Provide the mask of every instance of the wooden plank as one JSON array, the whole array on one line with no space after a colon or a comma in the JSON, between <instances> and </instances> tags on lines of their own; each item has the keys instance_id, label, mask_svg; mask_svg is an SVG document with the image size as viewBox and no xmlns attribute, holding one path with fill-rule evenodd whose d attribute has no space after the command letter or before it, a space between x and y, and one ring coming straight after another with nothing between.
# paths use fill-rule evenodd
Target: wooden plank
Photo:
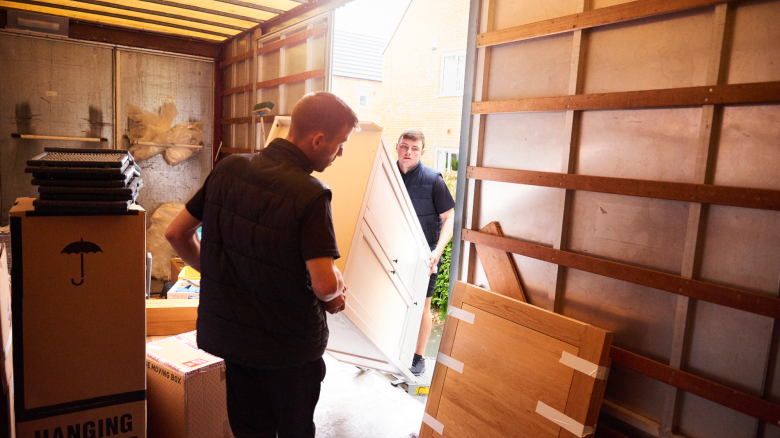
<instances>
[{"instance_id":1,"label":"wooden plank","mask_svg":"<svg viewBox=\"0 0 780 438\"><path fill-rule=\"evenodd\" d=\"M472 285L457 281L453 292L458 291L464 304L468 304L487 312L499 315L503 318L537 331L543 332L554 338L575 346L580 347L587 324L581 322L529 304L514 300L508 300L502 295Z\"/></svg>"},{"instance_id":2,"label":"wooden plank","mask_svg":"<svg viewBox=\"0 0 780 438\"><path fill-rule=\"evenodd\" d=\"M571 418L586 426L595 427L598 420L607 380L603 379L596 379L577 371L573 377L570 391L566 406L565 414ZM592 363L608 368L610 364L609 353L613 337L613 333L588 325L585 330L579 352L578 357ZM574 435L562 429L561 437Z\"/></svg>"},{"instance_id":3,"label":"wooden plank","mask_svg":"<svg viewBox=\"0 0 780 438\"><path fill-rule=\"evenodd\" d=\"M177 300L158 299L154 300L146 300L146 322L147 326L146 331L147 336L165 336L174 335L194 330L196 325L199 300Z\"/></svg>"},{"instance_id":4,"label":"wooden plank","mask_svg":"<svg viewBox=\"0 0 780 438\"><path fill-rule=\"evenodd\" d=\"M263 46L258 48L254 51L249 51L235 57L228 59L221 63L222 68L240 61L253 57L255 54L259 56L270 51L275 50L287 45L304 40L310 37L318 35L327 32L327 24L322 24L305 31L292 35L289 37Z\"/></svg>"},{"instance_id":5,"label":"wooden plank","mask_svg":"<svg viewBox=\"0 0 780 438\"><path fill-rule=\"evenodd\" d=\"M524 292L521 285L519 276L511 254L485 245L476 245L476 250L483 267L492 291L496 292L523 302L527 302ZM503 233L498 222L492 222L480 230L480 232L492 235L503 237Z\"/></svg>"},{"instance_id":6,"label":"wooden plank","mask_svg":"<svg viewBox=\"0 0 780 438\"><path fill-rule=\"evenodd\" d=\"M314 70L305 72L256 83L256 88L258 89L272 87L294 82L325 76L325 69ZM253 90L253 84L248 84L229 89L224 91L222 95L228 95Z\"/></svg>"},{"instance_id":7,"label":"wooden plank","mask_svg":"<svg viewBox=\"0 0 780 438\"><path fill-rule=\"evenodd\" d=\"M619 92L532 98L476 102L472 102L472 114L485 114L519 112L612 109L709 105L718 104L763 103L780 102L780 81L745 84L734 84Z\"/></svg>"},{"instance_id":8,"label":"wooden plank","mask_svg":"<svg viewBox=\"0 0 780 438\"><path fill-rule=\"evenodd\" d=\"M771 210L780 210L780 190L775 190L726 186L631 179L534 171L477 167L468 167L467 178L538 186L606 193L643 197L702 203Z\"/></svg>"},{"instance_id":9,"label":"wooden plank","mask_svg":"<svg viewBox=\"0 0 780 438\"><path fill-rule=\"evenodd\" d=\"M665 273L596 258L542 246L509 238L493 236L464 228L462 237L470 242L483 244L524 256L604 276L669 292L773 318L780 318L780 298L754 293Z\"/></svg>"},{"instance_id":10,"label":"wooden plank","mask_svg":"<svg viewBox=\"0 0 780 438\"><path fill-rule=\"evenodd\" d=\"M220 153L229 154L248 154L256 152L255 150L242 148L236 148L225 147L221 148Z\"/></svg>"},{"instance_id":11,"label":"wooden plank","mask_svg":"<svg viewBox=\"0 0 780 438\"><path fill-rule=\"evenodd\" d=\"M616 347L612 347L610 353L613 363L634 371L646 376L740 412L775 425L780 424L780 405L770 402L669 366Z\"/></svg>"},{"instance_id":12,"label":"wooden plank","mask_svg":"<svg viewBox=\"0 0 780 438\"><path fill-rule=\"evenodd\" d=\"M729 0L640 0L568 15L537 22L481 34L477 36L477 47L491 46L510 42L585 29L665 14L722 3Z\"/></svg>"}]
</instances>

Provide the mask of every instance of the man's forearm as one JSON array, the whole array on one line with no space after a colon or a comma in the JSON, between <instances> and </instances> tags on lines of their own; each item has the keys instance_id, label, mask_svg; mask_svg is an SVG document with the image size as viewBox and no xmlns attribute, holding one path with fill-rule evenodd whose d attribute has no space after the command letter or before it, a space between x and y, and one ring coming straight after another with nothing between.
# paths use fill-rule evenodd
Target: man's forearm
<instances>
[{"instance_id":1,"label":"man's forearm","mask_svg":"<svg viewBox=\"0 0 780 438\"><path fill-rule=\"evenodd\" d=\"M198 238L196 233L193 233L188 240L171 240L170 242L172 247L183 261L199 272L201 271L200 262L200 241Z\"/></svg>"},{"instance_id":2,"label":"man's forearm","mask_svg":"<svg viewBox=\"0 0 780 438\"><path fill-rule=\"evenodd\" d=\"M454 222L454 218L448 218L444 223L442 227L436 249L435 250L438 254L442 254L447 245L453 236Z\"/></svg>"}]
</instances>

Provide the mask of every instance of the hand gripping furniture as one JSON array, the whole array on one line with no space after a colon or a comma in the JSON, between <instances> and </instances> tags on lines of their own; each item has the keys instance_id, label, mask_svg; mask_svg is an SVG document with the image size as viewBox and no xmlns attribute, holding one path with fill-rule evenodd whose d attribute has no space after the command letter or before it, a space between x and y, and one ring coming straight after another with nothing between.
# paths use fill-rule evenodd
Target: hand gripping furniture
<instances>
[{"instance_id":1,"label":"hand gripping furniture","mask_svg":"<svg viewBox=\"0 0 780 438\"><path fill-rule=\"evenodd\" d=\"M335 263L343 273L348 292L345 312L329 316L330 339L327 351L342 362L402 375L411 381L416 380L409 370L415 349L429 278L427 264L430 252L392 154L383 135L382 128L371 122L360 122L361 131L353 133L344 146L343 156L322 173L313 174L330 187L333 193L332 208L335 232L341 257ZM285 137L289 129L290 117L276 117L268 136L269 142L278 137Z\"/></svg>"}]
</instances>

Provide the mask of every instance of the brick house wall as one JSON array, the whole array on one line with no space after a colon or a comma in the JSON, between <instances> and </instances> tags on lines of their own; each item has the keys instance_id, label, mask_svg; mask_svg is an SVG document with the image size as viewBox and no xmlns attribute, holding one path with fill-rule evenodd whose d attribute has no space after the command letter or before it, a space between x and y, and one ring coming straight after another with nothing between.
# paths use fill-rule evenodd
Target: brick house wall
<instances>
[{"instance_id":1,"label":"brick house wall","mask_svg":"<svg viewBox=\"0 0 780 438\"><path fill-rule=\"evenodd\" d=\"M348 77L338 76L334 75L332 79L332 92L342 99L357 113L359 120L364 121L370 121L382 126L382 113L381 109L383 104L382 82L378 81ZM358 99L360 87L365 87L369 89L369 108L360 108Z\"/></svg>"},{"instance_id":2,"label":"brick house wall","mask_svg":"<svg viewBox=\"0 0 780 438\"><path fill-rule=\"evenodd\" d=\"M459 143L463 96L440 97L442 54L466 49L469 6L469 0L412 0L408 9L384 53L382 104L381 117L388 142L394 147L400 133L405 129L413 127L422 130L426 137L426 150L422 161L434 168L435 148L457 148ZM432 49L434 38L436 49Z\"/></svg>"}]
</instances>

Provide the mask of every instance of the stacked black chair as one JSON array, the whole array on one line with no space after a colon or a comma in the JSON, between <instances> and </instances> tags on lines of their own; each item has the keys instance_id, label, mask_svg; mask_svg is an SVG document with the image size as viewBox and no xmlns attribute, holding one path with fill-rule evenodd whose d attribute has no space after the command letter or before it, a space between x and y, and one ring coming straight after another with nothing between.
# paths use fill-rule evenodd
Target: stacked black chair
<instances>
[{"instance_id":1,"label":"stacked black chair","mask_svg":"<svg viewBox=\"0 0 780 438\"><path fill-rule=\"evenodd\" d=\"M33 174L32 184L38 186L39 198L33 202L36 212L69 214L92 213L124 213L134 203L143 184L140 174L140 167L135 163L131 154L124 150L59 148L45 148L43 153L29 160L25 172Z\"/></svg>"}]
</instances>

